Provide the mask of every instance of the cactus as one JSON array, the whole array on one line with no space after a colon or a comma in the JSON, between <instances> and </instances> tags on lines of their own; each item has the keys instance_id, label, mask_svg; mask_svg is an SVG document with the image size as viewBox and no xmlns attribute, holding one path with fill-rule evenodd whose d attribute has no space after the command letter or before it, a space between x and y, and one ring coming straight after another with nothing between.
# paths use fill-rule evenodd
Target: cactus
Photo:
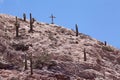
<instances>
[{"instance_id":1,"label":"cactus","mask_svg":"<svg viewBox=\"0 0 120 80\"><path fill-rule=\"evenodd\" d=\"M33 75L33 67L32 64L33 66L32 58L32 54L31 52L30 59L30 67L31 75Z\"/></svg>"},{"instance_id":2,"label":"cactus","mask_svg":"<svg viewBox=\"0 0 120 80\"><path fill-rule=\"evenodd\" d=\"M25 70L27 70L28 69L27 64L27 57L25 53Z\"/></svg>"},{"instance_id":3,"label":"cactus","mask_svg":"<svg viewBox=\"0 0 120 80\"><path fill-rule=\"evenodd\" d=\"M19 29L20 25L17 20L17 16L16 15L16 20L15 24L16 28L16 37L19 37L19 33L18 35L19 32Z\"/></svg>"},{"instance_id":4,"label":"cactus","mask_svg":"<svg viewBox=\"0 0 120 80\"><path fill-rule=\"evenodd\" d=\"M84 61L87 61L86 52L86 50L85 47L83 53L84 51Z\"/></svg>"},{"instance_id":5,"label":"cactus","mask_svg":"<svg viewBox=\"0 0 120 80\"><path fill-rule=\"evenodd\" d=\"M78 25L77 24L75 25L76 29L76 36L78 36L78 32L79 34L78 29Z\"/></svg>"},{"instance_id":6,"label":"cactus","mask_svg":"<svg viewBox=\"0 0 120 80\"><path fill-rule=\"evenodd\" d=\"M26 21L26 15L27 14L23 13L23 20Z\"/></svg>"},{"instance_id":7,"label":"cactus","mask_svg":"<svg viewBox=\"0 0 120 80\"><path fill-rule=\"evenodd\" d=\"M29 32L33 32L33 28L34 18L32 18L32 14L30 12L30 28Z\"/></svg>"},{"instance_id":8,"label":"cactus","mask_svg":"<svg viewBox=\"0 0 120 80\"><path fill-rule=\"evenodd\" d=\"M107 44L107 42L105 40L104 43L105 47Z\"/></svg>"},{"instance_id":9,"label":"cactus","mask_svg":"<svg viewBox=\"0 0 120 80\"><path fill-rule=\"evenodd\" d=\"M30 12L30 31L33 31L32 19L32 14Z\"/></svg>"}]
</instances>

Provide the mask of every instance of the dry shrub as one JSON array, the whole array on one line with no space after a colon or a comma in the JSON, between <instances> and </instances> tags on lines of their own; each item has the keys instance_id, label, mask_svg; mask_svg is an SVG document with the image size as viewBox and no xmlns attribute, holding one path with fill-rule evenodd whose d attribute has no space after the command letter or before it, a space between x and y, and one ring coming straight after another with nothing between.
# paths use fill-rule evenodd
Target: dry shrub
<instances>
[{"instance_id":1,"label":"dry shrub","mask_svg":"<svg viewBox=\"0 0 120 80\"><path fill-rule=\"evenodd\" d=\"M103 51L114 52L114 49L110 46L102 46L102 49Z\"/></svg>"},{"instance_id":2,"label":"dry shrub","mask_svg":"<svg viewBox=\"0 0 120 80\"><path fill-rule=\"evenodd\" d=\"M79 65L81 66L80 67L84 69L92 69L98 71L100 71L102 69L100 65L98 64L87 63L83 63Z\"/></svg>"},{"instance_id":3,"label":"dry shrub","mask_svg":"<svg viewBox=\"0 0 120 80\"><path fill-rule=\"evenodd\" d=\"M37 57L37 58L34 63L34 68L41 69L45 66L47 66L48 69L52 67L52 66L56 66L58 64L56 62L52 60L52 58L50 54L42 54L41 56Z\"/></svg>"},{"instance_id":4,"label":"dry shrub","mask_svg":"<svg viewBox=\"0 0 120 80\"><path fill-rule=\"evenodd\" d=\"M97 41L97 45L98 44L102 46L104 45L104 43L99 41Z\"/></svg>"},{"instance_id":5,"label":"dry shrub","mask_svg":"<svg viewBox=\"0 0 120 80\"><path fill-rule=\"evenodd\" d=\"M57 78L57 80L70 80L70 77L62 74L56 74L57 75L53 76Z\"/></svg>"},{"instance_id":6,"label":"dry shrub","mask_svg":"<svg viewBox=\"0 0 120 80\"><path fill-rule=\"evenodd\" d=\"M87 79L94 80L96 77L96 73L95 73L91 71L83 70L85 71L81 71L79 74L79 78L80 77Z\"/></svg>"},{"instance_id":7,"label":"dry shrub","mask_svg":"<svg viewBox=\"0 0 120 80\"><path fill-rule=\"evenodd\" d=\"M101 46L97 44L92 45L96 48L101 48Z\"/></svg>"},{"instance_id":8,"label":"dry shrub","mask_svg":"<svg viewBox=\"0 0 120 80\"><path fill-rule=\"evenodd\" d=\"M19 78L15 77L11 77L10 80L19 80Z\"/></svg>"},{"instance_id":9,"label":"dry shrub","mask_svg":"<svg viewBox=\"0 0 120 80\"><path fill-rule=\"evenodd\" d=\"M11 46L17 51L21 51L19 50L23 51L27 51L29 48L29 46L24 44L25 43L21 43L15 44L17 43L12 43Z\"/></svg>"},{"instance_id":10,"label":"dry shrub","mask_svg":"<svg viewBox=\"0 0 120 80\"><path fill-rule=\"evenodd\" d=\"M0 53L2 53L7 49L8 45L5 39L4 39L0 37Z\"/></svg>"},{"instance_id":11,"label":"dry shrub","mask_svg":"<svg viewBox=\"0 0 120 80\"><path fill-rule=\"evenodd\" d=\"M4 30L4 28L3 24L0 23L0 29L3 30Z\"/></svg>"},{"instance_id":12,"label":"dry shrub","mask_svg":"<svg viewBox=\"0 0 120 80\"><path fill-rule=\"evenodd\" d=\"M120 64L120 56L116 59L118 64Z\"/></svg>"},{"instance_id":13,"label":"dry shrub","mask_svg":"<svg viewBox=\"0 0 120 80\"><path fill-rule=\"evenodd\" d=\"M57 33L61 34L70 35L74 35L74 33L71 33L73 32L61 27L57 27L56 30Z\"/></svg>"},{"instance_id":14,"label":"dry shrub","mask_svg":"<svg viewBox=\"0 0 120 80\"><path fill-rule=\"evenodd\" d=\"M5 45L4 46L1 42L0 44L0 53L3 53L4 52L6 48Z\"/></svg>"},{"instance_id":15,"label":"dry shrub","mask_svg":"<svg viewBox=\"0 0 120 80\"><path fill-rule=\"evenodd\" d=\"M67 75L69 75L78 74L81 69L81 67L79 65L72 62L61 62L58 64L59 68L60 69L56 69L61 72L62 72Z\"/></svg>"},{"instance_id":16,"label":"dry shrub","mask_svg":"<svg viewBox=\"0 0 120 80\"><path fill-rule=\"evenodd\" d=\"M84 33L79 33L81 39L88 39L92 40L92 38L88 35L82 34Z\"/></svg>"},{"instance_id":17,"label":"dry shrub","mask_svg":"<svg viewBox=\"0 0 120 80\"><path fill-rule=\"evenodd\" d=\"M94 46L90 43L85 43L82 45L89 46Z\"/></svg>"},{"instance_id":18,"label":"dry shrub","mask_svg":"<svg viewBox=\"0 0 120 80\"><path fill-rule=\"evenodd\" d=\"M58 55L54 56L54 59L60 61L66 61L64 62L69 61L73 61L72 57L67 55Z\"/></svg>"}]
</instances>

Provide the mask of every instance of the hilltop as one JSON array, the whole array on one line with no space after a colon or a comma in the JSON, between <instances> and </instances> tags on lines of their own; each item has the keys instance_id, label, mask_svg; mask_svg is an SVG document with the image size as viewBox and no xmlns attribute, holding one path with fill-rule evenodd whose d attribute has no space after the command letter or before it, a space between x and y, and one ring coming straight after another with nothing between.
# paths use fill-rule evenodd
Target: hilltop
<instances>
[{"instance_id":1,"label":"hilltop","mask_svg":"<svg viewBox=\"0 0 120 80\"><path fill-rule=\"evenodd\" d=\"M18 23L20 24L19 31L19 35L20 36L16 37L16 29L15 24L16 20L15 16L8 15L4 14L0 14L0 80L120 80L120 50L117 49L113 47L108 44L105 45L104 43L82 33L79 33L76 37L76 32L72 30L67 29L61 26L55 24L51 24L40 22L35 21L33 24L33 32L29 32L30 28L30 24L29 20L24 21L22 18L18 18ZM31 55L32 53L32 57L33 75L30 75L30 63ZM27 68L25 71L25 62L27 59ZM84 56L86 53L86 60L84 60Z\"/></svg>"}]
</instances>

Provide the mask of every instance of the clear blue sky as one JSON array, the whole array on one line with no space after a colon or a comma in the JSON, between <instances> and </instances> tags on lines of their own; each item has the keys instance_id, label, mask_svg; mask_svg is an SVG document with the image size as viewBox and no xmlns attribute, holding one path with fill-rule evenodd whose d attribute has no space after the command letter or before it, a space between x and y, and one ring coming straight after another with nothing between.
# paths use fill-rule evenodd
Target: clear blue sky
<instances>
[{"instance_id":1,"label":"clear blue sky","mask_svg":"<svg viewBox=\"0 0 120 80\"><path fill-rule=\"evenodd\" d=\"M55 19L55 23L58 25L60 25L70 29L74 29L74 25L77 24L78 24L79 28L79 32L81 32L89 35L94 38L95 38L101 41L106 41L110 44L118 48L120 48L120 0L0 0L0 13L3 13L12 15L22 17L22 14L25 12L29 18L29 13L32 13L33 17L34 17L39 21L49 23L52 21L49 18L49 16L53 13L57 18Z\"/></svg>"}]
</instances>

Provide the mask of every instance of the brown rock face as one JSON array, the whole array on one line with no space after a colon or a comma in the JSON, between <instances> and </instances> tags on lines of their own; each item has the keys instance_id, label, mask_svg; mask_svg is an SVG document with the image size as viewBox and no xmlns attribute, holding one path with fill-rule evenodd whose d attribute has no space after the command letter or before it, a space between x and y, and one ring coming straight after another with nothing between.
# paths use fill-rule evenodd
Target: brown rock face
<instances>
[{"instance_id":1,"label":"brown rock face","mask_svg":"<svg viewBox=\"0 0 120 80\"><path fill-rule=\"evenodd\" d=\"M70 80L70 77L69 77L65 75L57 74L53 77L56 77L57 80Z\"/></svg>"},{"instance_id":2,"label":"brown rock face","mask_svg":"<svg viewBox=\"0 0 120 80\"><path fill-rule=\"evenodd\" d=\"M87 71L83 71L79 73L79 77L81 77L87 79L95 79L96 78L96 74L92 72Z\"/></svg>"},{"instance_id":3,"label":"brown rock face","mask_svg":"<svg viewBox=\"0 0 120 80\"><path fill-rule=\"evenodd\" d=\"M12 64L0 62L0 69L13 69L14 67Z\"/></svg>"}]
</instances>

